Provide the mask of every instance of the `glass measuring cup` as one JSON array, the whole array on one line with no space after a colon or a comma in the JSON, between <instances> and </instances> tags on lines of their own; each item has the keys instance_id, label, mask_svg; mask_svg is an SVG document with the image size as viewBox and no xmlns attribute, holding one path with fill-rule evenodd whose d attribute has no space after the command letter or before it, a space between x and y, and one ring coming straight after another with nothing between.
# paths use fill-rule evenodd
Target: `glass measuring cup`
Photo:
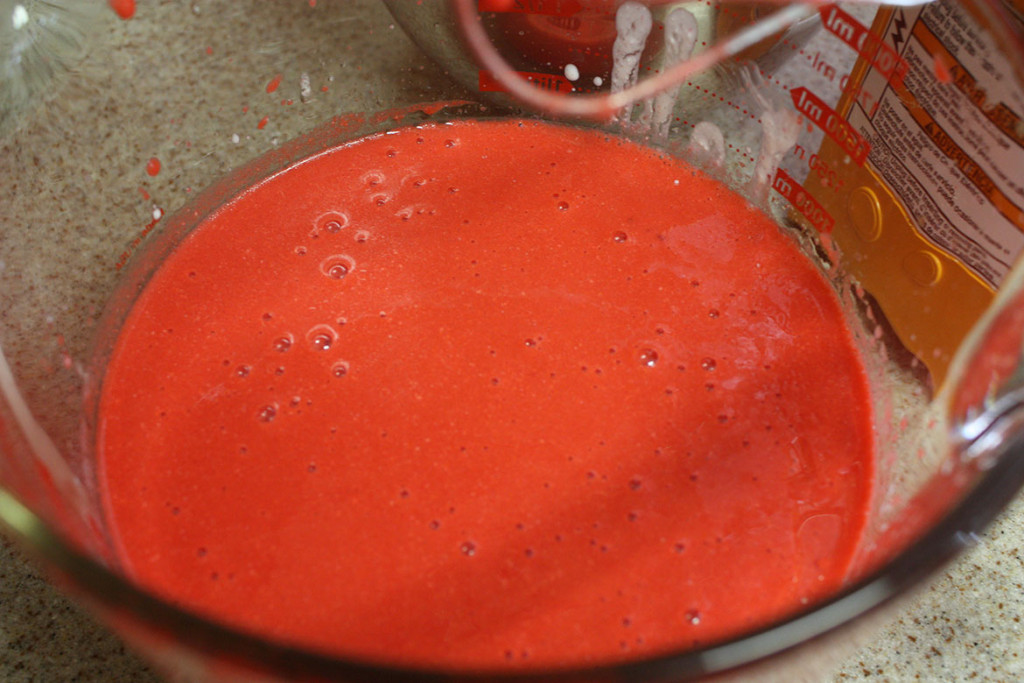
<instances>
[{"instance_id":1,"label":"glass measuring cup","mask_svg":"<svg viewBox=\"0 0 1024 683\"><path fill-rule=\"evenodd\" d=\"M188 221L167 217L235 165L281 145L268 162L246 167L203 197L205 211L269 171L375 126L339 118L294 144L283 144L343 109L363 111L439 97L472 97L421 75L415 56L394 54L386 19L350 26L353 8L320 4L243 16L241 10L196 4L199 13L170 8L123 23L107 15L88 19L110 28L110 36L82 34L82 40L136 45L128 52L91 48L108 62L86 63L28 117L6 142L7 176L22 178L4 217L4 352L11 378L4 406L4 484L18 497L5 499L5 520L110 619L168 667L188 665L213 678L263 671L357 678L385 672L272 645L221 629L162 604L102 567L114 561L88 485L91 465L78 431L90 414L80 403L98 314L130 272L142 272L156 239L167 240ZM1013 277L1007 280L1003 304L985 315L987 300L974 311L989 318L961 365L972 383L934 379L952 360L962 342L929 341L917 360L901 354L898 312L881 301L888 287L915 302L908 291L886 279L872 288L868 274L858 274L879 307L860 309L875 316L884 346L866 346L886 362L879 364L880 402L891 401L893 429L880 437L887 481L879 486L873 547L865 547L863 570L870 578L836 601L771 630L697 653L638 664L631 672L638 677L681 677L754 661L865 613L961 544L980 519L992 514L1019 481L1012 459L998 456L1015 445L1012 378L1019 332ZM734 125L740 109L721 106L726 86L760 113L778 104L773 88L735 71L714 74L723 87L701 87L696 98L682 95L679 109L700 114L671 124L666 144L686 149L702 120L714 124L740 162L726 156L722 170L738 187L765 188L748 182L760 155L760 126ZM782 218L799 222L815 218L809 185L847 170L833 161L801 159L795 147L787 151L788 175L771 174L771 191L791 198L803 220L781 205ZM147 26L193 21L184 63L168 64L161 45L139 40ZM858 193L847 199L850 214L871 219L847 228L851 237L890 229L885 196ZM833 266L847 275L854 263L880 261L890 245L871 254L842 244L838 225L833 232L844 258ZM338 67L337 45L308 40L309 32L330 30L346 37L346 65ZM66 177L78 179L43 207L43 218L27 222L32 205ZM954 434L976 446L951 453L946 422L971 428ZM375 59L379 79L367 89L357 68ZM713 144L693 150L711 168L718 162ZM892 374L909 394L886 400ZM966 493L961 509L942 524L933 523ZM578 672L578 678L615 678L623 671ZM441 113L463 116L493 113L469 106ZM75 218L84 208L98 219L84 227ZM954 407L931 426L931 408ZM807 96L825 100L824 88L808 88ZM880 575L866 573L895 553ZM276 40L266 41L265 26L278 27ZM353 103L352 96L369 91L368 102ZM136 82L139 74L155 74L151 83ZM32 225L54 225L54 231L32 230ZM929 446L926 458L916 458L920 446ZM778 656L771 667L794 663ZM915 538L923 545L899 552ZM232 43L218 40L231 27ZM956 388L941 396L943 381ZM277 73L292 75L275 85ZM952 266L935 252L947 272Z\"/></svg>"}]
</instances>

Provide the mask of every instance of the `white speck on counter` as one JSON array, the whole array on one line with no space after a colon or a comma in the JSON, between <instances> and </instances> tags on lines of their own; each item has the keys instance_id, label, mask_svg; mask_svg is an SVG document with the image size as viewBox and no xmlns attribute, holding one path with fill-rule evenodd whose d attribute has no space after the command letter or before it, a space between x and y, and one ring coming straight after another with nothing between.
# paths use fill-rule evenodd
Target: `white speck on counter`
<instances>
[{"instance_id":1,"label":"white speck on counter","mask_svg":"<svg viewBox=\"0 0 1024 683\"><path fill-rule=\"evenodd\" d=\"M233 133L231 137L231 141L235 144L238 144L240 141L240 137L237 133Z\"/></svg>"},{"instance_id":2,"label":"white speck on counter","mask_svg":"<svg viewBox=\"0 0 1024 683\"><path fill-rule=\"evenodd\" d=\"M19 4L14 6L12 14L12 25L15 31L24 27L28 23L30 18L26 9L23 5Z\"/></svg>"}]
</instances>

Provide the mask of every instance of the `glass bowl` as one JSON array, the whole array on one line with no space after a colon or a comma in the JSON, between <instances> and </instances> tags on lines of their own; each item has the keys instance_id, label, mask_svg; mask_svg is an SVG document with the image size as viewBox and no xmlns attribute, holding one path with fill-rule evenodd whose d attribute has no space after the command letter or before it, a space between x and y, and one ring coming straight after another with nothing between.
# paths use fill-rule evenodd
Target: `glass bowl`
<instances>
[{"instance_id":1,"label":"glass bowl","mask_svg":"<svg viewBox=\"0 0 1024 683\"><path fill-rule=\"evenodd\" d=\"M391 2L392 15L375 2L215 3L145 6L128 3L48 3L0 2L4 81L0 86L0 171L9 187L0 215L0 522L54 580L169 677L184 680L687 680L710 676L788 680L820 674L894 612L921 583L965 547L1014 497L1024 479L1020 362L1024 302L1014 240L996 231L1006 254L968 248L939 228L917 193L892 178L892 159L902 154L880 118L872 128L863 119L898 109L940 87L960 87L948 108L931 112L935 121L984 119L1002 135L1021 140L1021 45L1011 7L982 2L882 9L888 31L865 5L809 8L783 36L760 37L729 61L686 77L663 128L651 125L641 109L574 125L602 126L703 166L799 233L801 244L837 287L868 362L875 404L877 473L867 532L844 590L759 630L699 649L584 668L509 671L419 670L339 658L235 630L162 601L123 575L102 508L92 447L96 402L112 332L105 325L122 314L160 260L195 223L252 184L325 148L400 125L537 113L507 96L500 74L482 71L461 41L455 10L442 2ZM481 3L485 28L516 70L551 90L609 91L613 69L609 39L580 51L580 26L544 13L524 18L554 27L542 51L509 3ZM990 139L962 130L932 140L963 173L982 167L1006 219L1020 227L1021 214L997 169L1012 178L1023 169L1020 155L990 161ZM998 107L971 59L938 48L919 26L953 16L1003 80ZM704 43L721 41L771 13L764 5L690 5ZM652 45L640 60L642 70L664 73L670 7L656 2ZM800 137L776 154L768 148L773 126L799 111ZM606 28L618 3L594 3L592 20ZM891 87L876 101L869 99L880 73ZM842 199L823 207L820 199L839 185ZM885 39L906 59L885 62ZM938 200L943 183L932 178L927 198ZM900 30L917 29L912 55ZM922 68L921 45L934 53Z\"/></svg>"}]
</instances>

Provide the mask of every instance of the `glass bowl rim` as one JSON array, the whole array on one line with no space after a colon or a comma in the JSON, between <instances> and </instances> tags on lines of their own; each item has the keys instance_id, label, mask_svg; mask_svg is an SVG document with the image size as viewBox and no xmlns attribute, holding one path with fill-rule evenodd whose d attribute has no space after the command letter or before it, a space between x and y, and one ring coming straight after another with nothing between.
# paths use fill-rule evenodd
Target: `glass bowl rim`
<instances>
[{"instance_id":1,"label":"glass bowl rim","mask_svg":"<svg viewBox=\"0 0 1024 683\"><path fill-rule=\"evenodd\" d=\"M182 645L213 658L228 658L280 676L309 675L329 680L466 681L600 680L615 681L691 680L752 665L827 636L906 594L976 540L978 534L1006 507L1024 485L1024 431L1013 431L981 469L975 464L969 490L915 540L878 567L837 594L765 626L704 647L582 667L510 669L421 668L358 660L306 649L249 633L198 615L159 598L81 551L0 483L0 526L77 596L110 612L130 615ZM297 163L329 144L341 144L391 128L394 119L424 115L429 122L439 110L492 116L495 112L487 105L462 100L443 103L425 103L379 112L360 121L353 132L351 115L335 117L273 151L237 168L180 209L183 215L206 196L230 198L246 187Z\"/></svg>"}]
</instances>

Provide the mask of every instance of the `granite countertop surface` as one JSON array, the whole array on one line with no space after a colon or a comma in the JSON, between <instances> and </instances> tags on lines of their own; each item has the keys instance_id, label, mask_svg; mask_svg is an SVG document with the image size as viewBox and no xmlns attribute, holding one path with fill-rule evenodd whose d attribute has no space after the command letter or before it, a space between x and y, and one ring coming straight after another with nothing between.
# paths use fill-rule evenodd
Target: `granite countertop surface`
<instances>
[{"instance_id":1,"label":"granite countertop surface","mask_svg":"<svg viewBox=\"0 0 1024 683\"><path fill-rule=\"evenodd\" d=\"M900 614L845 659L823 681L1024 681L1024 497L1019 497L961 558L934 577L933 584L908 600ZM74 681L82 683L157 682L159 677L118 639L50 585L37 568L26 562L18 548L0 538L0 681L11 683ZM388 89L401 71L406 101L425 101L457 96L459 90L436 84L442 77L394 26L383 6L371 0L352 1L345 9L360 20L332 15L329 3L308 2L309 11L321 11L337 37L341 57L329 63L320 60L309 69L315 84L325 84L306 105L310 120L337 110L371 109L395 98ZM173 59L201 59L230 50L230 39L209 19L219 8L213 1L184 3L140 3L135 20L111 24L106 39L125 49L109 53L101 64L135 73L161 66L132 56L131 46L159 40L165 27L183 19L195 23L179 40L187 43ZM273 110L269 126L256 126L258 107L246 114L245 127L219 113L223 106L208 106L210 120L225 122L218 134L219 143L201 156L181 141L161 143L166 164L211 164L210 177L280 143L303 129L279 128ZM344 76L361 69L359 45L374 32L387 43L387 52L371 61L379 78L357 73L359 87L343 88ZM173 87L160 94L161 115L172 124L205 107L203 91L184 93L188 106L175 104ZM309 34L277 16L262 19L272 26L278 43L299 45ZM142 140L133 152L140 160L148 159L155 147L146 140L172 140L175 132L154 125L131 139ZM248 26L233 27L235 40L241 31L262 32L260 13L271 13L275 3L253 4ZM182 193L166 173L169 180L155 179L149 187L154 199ZM58 147L74 164L76 144L89 145L88 137L62 135ZM262 88L278 67L271 62L261 66L257 89ZM227 102L231 81L216 82L216 97ZM117 81L116 91L142 87L131 79ZM298 98L297 74L291 73L292 96ZM147 215L152 206L136 209ZM90 149L76 157L88 159ZM126 192L136 192L130 180Z\"/></svg>"}]
</instances>

